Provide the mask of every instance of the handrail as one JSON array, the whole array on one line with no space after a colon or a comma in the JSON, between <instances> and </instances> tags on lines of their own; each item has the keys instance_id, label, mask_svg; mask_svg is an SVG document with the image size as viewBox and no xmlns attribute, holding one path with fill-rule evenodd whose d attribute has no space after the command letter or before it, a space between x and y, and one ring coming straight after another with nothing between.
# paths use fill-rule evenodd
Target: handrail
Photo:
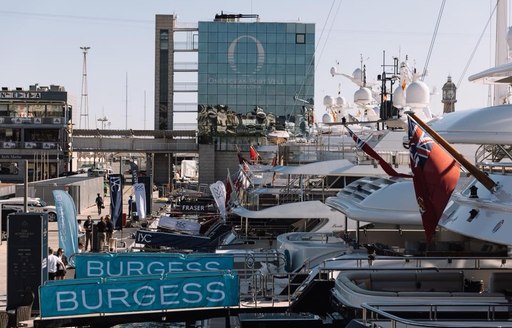
<instances>
[{"instance_id":1,"label":"handrail","mask_svg":"<svg viewBox=\"0 0 512 328\"><path fill-rule=\"evenodd\" d=\"M396 327L397 322L407 326L418 327L465 327L469 328L474 327L482 327L477 323L480 321L486 323L485 327L490 327L489 323L496 320L496 316L497 308L503 308L509 311L512 305L501 303L471 303L457 304L457 308L473 308L471 311L473 313L479 309L486 314L486 319L477 320L473 318L469 319L463 315L455 321L452 317L450 321L436 322L437 318L437 314L441 308L453 308L453 304L429 302L422 303L420 302L412 304L410 302L406 303L393 303L392 305L386 304L369 304L365 303L361 304L363 311L362 321L366 325L370 325L374 319L382 322L383 318L390 319L392 327ZM404 318L389 313L390 308L395 308L399 311L409 307L417 307L424 306L429 309L429 314L428 318L422 318L421 321L412 319ZM512 327L512 323L507 320L499 321L499 327ZM388 310L383 310L379 308L385 306ZM469 311L461 312L467 314Z\"/></svg>"}]
</instances>

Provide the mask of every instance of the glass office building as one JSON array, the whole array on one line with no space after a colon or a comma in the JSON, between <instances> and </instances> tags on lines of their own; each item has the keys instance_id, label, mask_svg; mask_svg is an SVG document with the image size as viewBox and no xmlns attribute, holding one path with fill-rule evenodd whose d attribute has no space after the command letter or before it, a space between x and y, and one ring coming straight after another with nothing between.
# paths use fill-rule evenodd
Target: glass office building
<instances>
[{"instance_id":1,"label":"glass office building","mask_svg":"<svg viewBox=\"0 0 512 328\"><path fill-rule=\"evenodd\" d=\"M252 114L256 117L256 109L274 117L277 123L287 121L294 121L299 117L305 117L304 102L295 100L298 98L312 102L314 95L314 75L315 25L302 23L277 23L212 21L214 22L199 22L198 67L198 88L199 122L203 111L205 115L209 108L227 112L227 123L218 120L217 124L230 126L242 124L244 119L250 119Z\"/></svg>"}]
</instances>

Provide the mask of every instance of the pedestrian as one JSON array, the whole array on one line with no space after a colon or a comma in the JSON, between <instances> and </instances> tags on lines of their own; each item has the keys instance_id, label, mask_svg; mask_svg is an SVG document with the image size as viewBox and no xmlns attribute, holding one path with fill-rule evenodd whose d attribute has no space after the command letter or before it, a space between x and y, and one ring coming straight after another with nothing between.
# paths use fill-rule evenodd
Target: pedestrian
<instances>
[{"instance_id":1,"label":"pedestrian","mask_svg":"<svg viewBox=\"0 0 512 328\"><path fill-rule=\"evenodd\" d=\"M84 247L83 243L79 242L78 247L78 253L83 253L84 251Z\"/></svg>"},{"instance_id":2,"label":"pedestrian","mask_svg":"<svg viewBox=\"0 0 512 328\"><path fill-rule=\"evenodd\" d=\"M58 248L56 256L61 260L57 264L56 280L64 280L64 278L66 274L68 261L66 255L64 255L64 251L62 248Z\"/></svg>"},{"instance_id":3,"label":"pedestrian","mask_svg":"<svg viewBox=\"0 0 512 328\"><path fill-rule=\"evenodd\" d=\"M101 215L100 220L97 224L97 234L98 242L97 244L99 248L99 251L102 251L104 247L105 242L106 230L107 229L106 226L105 220L103 216L102 217Z\"/></svg>"},{"instance_id":4,"label":"pedestrian","mask_svg":"<svg viewBox=\"0 0 512 328\"><path fill-rule=\"evenodd\" d=\"M90 244L90 249L92 249L92 228L93 224L90 214L89 216L88 214L87 219L84 223L83 226L85 230L86 241L85 244L85 251L87 251Z\"/></svg>"},{"instance_id":5,"label":"pedestrian","mask_svg":"<svg viewBox=\"0 0 512 328\"><path fill-rule=\"evenodd\" d=\"M114 228L112 221L109 215L107 215L105 216L106 232L106 241L110 246L110 241L112 237Z\"/></svg>"},{"instance_id":6,"label":"pedestrian","mask_svg":"<svg viewBox=\"0 0 512 328\"><path fill-rule=\"evenodd\" d=\"M78 219L80 220L77 220L77 225L78 233L77 238L78 236L78 243L82 243L84 240L86 232L84 226L82 224L82 220Z\"/></svg>"},{"instance_id":7,"label":"pedestrian","mask_svg":"<svg viewBox=\"0 0 512 328\"><path fill-rule=\"evenodd\" d=\"M100 195L100 193L98 193L96 198L95 201L95 202L97 206L98 211L98 215L101 215L101 211L103 207L104 208L103 198Z\"/></svg>"},{"instance_id":8,"label":"pedestrian","mask_svg":"<svg viewBox=\"0 0 512 328\"><path fill-rule=\"evenodd\" d=\"M62 261L53 253L53 249L49 247L49 255L47 259L48 276L49 280L55 280L57 273L57 267L59 262L62 263Z\"/></svg>"},{"instance_id":9,"label":"pedestrian","mask_svg":"<svg viewBox=\"0 0 512 328\"><path fill-rule=\"evenodd\" d=\"M132 216L132 209L133 199L131 195L130 194L128 201L127 200L128 206L128 218L131 218Z\"/></svg>"}]
</instances>

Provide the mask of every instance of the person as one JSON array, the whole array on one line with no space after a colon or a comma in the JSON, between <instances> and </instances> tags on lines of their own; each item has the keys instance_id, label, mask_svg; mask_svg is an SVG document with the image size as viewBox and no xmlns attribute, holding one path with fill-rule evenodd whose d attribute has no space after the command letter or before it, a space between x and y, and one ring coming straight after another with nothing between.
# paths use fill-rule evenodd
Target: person
<instances>
[{"instance_id":1,"label":"person","mask_svg":"<svg viewBox=\"0 0 512 328\"><path fill-rule=\"evenodd\" d=\"M88 214L87 219L84 223L83 226L86 232L85 235L86 235L85 250L86 252L89 247L89 243L90 245L90 249L92 249L92 228L93 224L90 214L89 216Z\"/></svg>"},{"instance_id":2,"label":"person","mask_svg":"<svg viewBox=\"0 0 512 328\"><path fill-rule=\"evenodd\" d=\"M56 280L62 280L65 278L67 265L68 263L67 258L64 254L64 250L62 248L58 248L56 256L61 260L57 264Z\"/></svg>"},{"instance_id":3,"label":"person","mask_svg":"<svg viewBox=\"0 0 512 328\"><path fill-rule=\"evenodd\" d=\"M102 217L101 215L100 220L97 224L97 230L98 246L100 251L102 251L104 247L106 230L106 225L103 215Z\"/></svg>"},{"instance_id":4,"label":"person","mask_svg":"<svg viewBox=\"0 0 512 328\"><path fill-rule=\"evenodd\" d=\"M107 215L105 216L106 232L106 242L109 243L110 243L111 238L112 238L114 227L109 215Z\"/></svg>"},{"instance_id":5,"label":"person","mask_svg":"<svg viewBox=\"0 0 512 328\"><path fill-rule=\"evenodd\" d=\"M83 253L84 251L84 244L80 242L79 241L78 248L78 253Z\"/></svg>"},{"instance_id":6,"label":"person","mask_svg":"<svg viewBox=\"0 0 512 328\"><path fill-rule=\"evenodd\" d=\"M128 206L128 218L131 218L132 214L132 209L133 199L131 195L130 194L128 201L127 200Z\"/></svg>"},{"instance_id":7,"label":"person","mask_svg":"<svg viewBox=\"0 0 512 328\"><path fill-rule=\"evenodd\" d=\"M62 262L54 253L52 248L49 248L49 255L47 260L48 272L48 276L49 280L55 280L57 273L57 267L60 261L61 265L62 263Z\"/></svg>"},{"instance_id":8,"label":"person","mask_svg":"<svg viewBox=\"0 0 512 328\"><path fill-rule=\"evenodd\" d=\"M102 197L101 198L100 193L98 193L95 201L96 204L98 209L98 215L101 215L101 211L103 207L104 209L104 205Z\"/></svg>"},{"instance_id":9,"label":"person","mask_svg":"<svg viewBox=\"0 0 512 328\"><path fill-rule=\"evenodd\" d=\"M108 182L104 182L104 197L106 197L108 192L108 188L109 186Z\"/></svg>"},{"instance_id":10,"label":"person","mask_svg":"<svg viewBox=\"0 0 512 328\"><path fill-rule=\"evenodd\" d=\"M82 224L82 220L78 219L80 220L77 220L78 235L77 234L78 239L78 243L84 242L83 241L85 237L86 232L84 226Z\"/></svg>"}]
</instances>

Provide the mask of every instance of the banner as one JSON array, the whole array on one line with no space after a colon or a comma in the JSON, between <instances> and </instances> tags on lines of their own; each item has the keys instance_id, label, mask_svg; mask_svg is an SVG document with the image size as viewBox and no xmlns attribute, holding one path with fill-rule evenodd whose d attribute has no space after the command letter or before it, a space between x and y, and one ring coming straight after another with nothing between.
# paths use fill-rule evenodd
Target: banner
<instances>
[{"instance_id":1,"label":"banner","mask_svg":"<svg viewBox=\"0 0 512 328\"><path fill-rule=\"evenodd\" d=\"M143 275L161 275L176 272L187 272L232 270L234 266L234 257L221 254L181 254L177 253L165 254L137 252L138 253L82 253L76 256L76 278L94 278L113 277Z\"/></svg>"},{"instance_id":2,"label":"banner","mask_svg":"<svg viewBox=\"0 0 512 328\"><path fill-rule=\"evenodd\" d=\"M78 233L77 212L75 204L71 196L66 191L60 190L53 190L53 194L54 198L57 216L59 243L59 247L63 248L68 255L68 259L70 259L70 263L73 265L72 261L73 257L70 257L71 254L78 253Z\"/></svg>"},{"instance_id":3,"label":"banner","mask_svg":"<svg viewBox=\"0 0 512 328\"><path fill-rule=\"evenodd\" d=\"M138 182L138 171L139 171L137 163L133 162L135 161L130 161L129 163L132 176L132 184L137 184Z\"/></svg>"},{"instance_id":4,"label":"banner","mask_svg":"<svg viewBox=\"0 0 512 328\"><path fill-rule=\"evenodd\" d=\"M143 183L145 187L146 197L146 201L145 205L146 215L150 215L152 210L152 194L153 188L152 175L148 175L150 176L140 176L138 177L138 181L139 183Z\"/></svg>"},{"instance_id":5,"label":"banner","mask_svg":"<svg viewBox=\"0 0 512 328\"><path fill-rule=\"evenodd\" d=\"M201 225L199 222L188 219L179 218L167 216L160 216L158 223L158 228L163 229L178 231L182 233L186 233L194 235L199 235L201 227Z\"/></svg>"},{"instance_id":6,"label":"banner","mask_svg":"<svg viewBox=\"0 0 512 328\"><path fill-rule=\"evenodd\" d=\"M211 192L221 216L224 221L225 221L227 217L226 204L226 188L223 182L222 181L218 181L215 183L210 185L210 188Z\"/></svg>"},{"instance_id":7,"label":"banner","mask_svg":"<svg viewBox=\"0 0 512 328\"><path fill-rule=\"evenodd\" d=\"M183 273L168 274L163 278L159 276L148 277L142 276L119 278L79 279L52 281L40 287L40 301L41 307L40 314L42 318L61 316L71 316L104 313L112 313L146 311L155 311L173 309L235 306L239 306L239 286L237 274L233 272L189 272Z\"/></svg>"},{"instance_id":8,"label":"banner","mask_svg":"<svg viewBox=\"0 0 512 328\"><path fill-rule=\"evenodd\" d=\"M138 183L133 185L134 192L135 196L135 201L137 205L137 214L140 220L141 219L145 219L146 217L146 196L145 185L142 183Z\"/></svg>"},{"instance_id":9,"label":"banner","mask_svg":"<svg viewBox=\"0 0 512 328\"><path fill-rule=\"evenodd\" d=\"M122 196L123 190L122 175L118 174L109 174L110 197L111 201L110 207L111 213L111 219L115 230L118 230L122 229Z\"/></svg>"}]
</instances>

